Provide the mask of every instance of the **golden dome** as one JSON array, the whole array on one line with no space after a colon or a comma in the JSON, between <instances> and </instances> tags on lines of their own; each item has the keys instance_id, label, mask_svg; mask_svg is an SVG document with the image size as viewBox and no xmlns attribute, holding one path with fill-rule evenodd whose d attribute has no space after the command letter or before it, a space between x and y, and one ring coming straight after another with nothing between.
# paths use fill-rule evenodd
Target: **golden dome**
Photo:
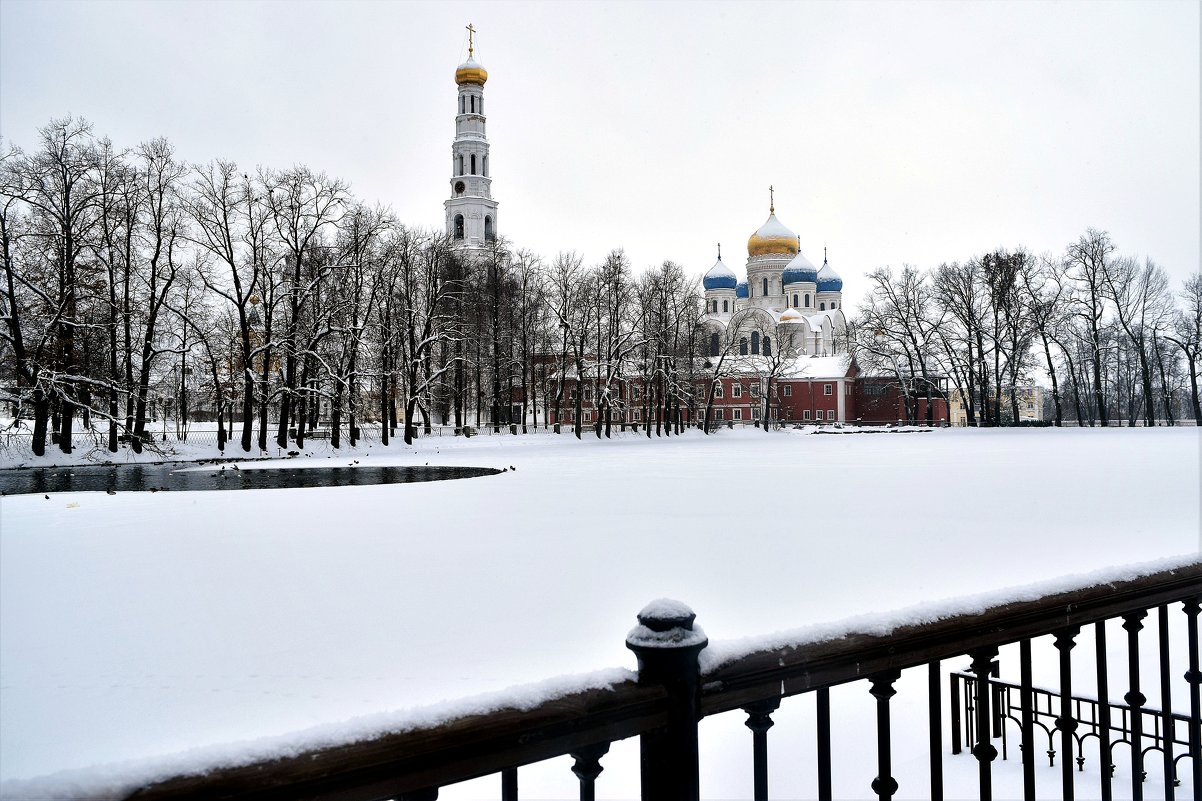
<instances>
[{"instance_id":1,"label":"golden dome","mask_svg":"<svg viewBox=\"0 0 1202 801\"><path fill-rule=\"evenodd\" d=\"M468 59L458 67L455 74L455 78L457 85L462 85L468 83L483 86L488 78L488 73L470 54Z\"/></svg>"},{"instance_id":2,"label":"golden dome","mask_svg":"<svg viewBox=\"0 0 1202 801\"><path fill-rule=\"evenodd\" d=\"M769 219L748 239L748 250L749 256L758 256L768 254L783 254L794 255L800 252L796 234L791 231L778 221L774 213L770 213Z\"/></svg>"}]
</instances>

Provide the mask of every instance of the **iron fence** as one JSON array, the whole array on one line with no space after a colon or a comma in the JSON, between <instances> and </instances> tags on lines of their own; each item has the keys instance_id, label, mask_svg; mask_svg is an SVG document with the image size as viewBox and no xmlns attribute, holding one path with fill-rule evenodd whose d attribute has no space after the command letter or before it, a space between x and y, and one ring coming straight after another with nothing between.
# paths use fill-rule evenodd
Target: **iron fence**
<instances>
[{"instance_id":1,"label":"iron fence","mask_svg":"<svg viewBox=\"0 0 1202 801\"><path fill-rule=\"evenodd\" d=\"M880 799L891 799L899 787L892 771L893 724L890 703L903 670L925 671L929 693L925 726L929 743L929 799L944 798L942 662L968 654L974 667L964 694L974 696L968 740L978 766L979 798L992 799L993 764L997 757L999 689L1018 693L1025 799L1036 799L1034 727L1037 716L1032 679L1032 639L1050 635L1059 654L1060 682L1053 729L1061 736L1063 798L1075 797L1074 758L1080 754L1078 730L1086 718L1073 703L1071 650L1084 625L1096 627L1098 653L1106 656L1105 621L1120 618L1128 634L1129 676L1127 737L1133 745L1132 797L1143 798L1140 754L1156 735L1143 729L1145 699L1140 691L1138 666L1142 621L1150 609L1161 619L1183 613L1187 640L1185 680L1191 713L1178 723L1188 731L1183 739L1194 800L1202 796L1202 722L1198 644L1199 605L1202 600L1202 561L1137 577L1094 584L894 629L888 634L860 630L833 640L754 648L703 673L698 659L709 643L693 624L694 614L684 605L649 605L626 641L638 658L638 676L605 689L568 693L528 708L467 715L439 724L253 764L172 778L146 787L130 796L143 801L200 797L212 799L435 799L441 786L495 773L501 800L518 799L518 768L564 754L572 755L581 799L594 799L603 757L613 741L639 736L642 799L687 801L699 795L698 723L702 718L742 710L752 735L751 785L754 799L767 799L770 779L767 740L773 715L786 698L809 693L816 695L817 798L832 799L831 687L864 682L875 703L876 776L870 790ZM995 686L989 675L1000 646L1019 643L1021 682L1007 687ZM1100 696L1108 698L1105 658L1097 666ZM1106 718L1109 704L1099 704L1098 726L1115 728ZM1111 774L1102 770L1102 798L1111 797ZM1167 687L1174 670L1162 661L1160 680ZM1176 786L1166 774L1164 796L1173 799ZM1168 627L1163 626L1159 646L1164 653Z\"/></svg>"}]
</instances>

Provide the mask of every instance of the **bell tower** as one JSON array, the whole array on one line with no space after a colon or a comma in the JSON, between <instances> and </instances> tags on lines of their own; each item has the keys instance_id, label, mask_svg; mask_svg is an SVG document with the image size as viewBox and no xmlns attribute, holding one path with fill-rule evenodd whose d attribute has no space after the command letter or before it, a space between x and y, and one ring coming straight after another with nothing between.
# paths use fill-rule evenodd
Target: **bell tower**
<instances>
[{"instance_id":1,"label":"bell tower","mask_svg":"<svg viewBox=\"0 0 1202 801\"><path fill-rule=\"evenodd\" d=\"M497 201L492 198L488 142L486 138L483 89L488 77L487 71L474 58L474 27L468 24L469 48L468 59L456 68L455 79L458 89L455 135L452 146L451 196L444 202L447 233L457 247L481 248L495 240L497 235Z\"/></svg>"}]
</instances>

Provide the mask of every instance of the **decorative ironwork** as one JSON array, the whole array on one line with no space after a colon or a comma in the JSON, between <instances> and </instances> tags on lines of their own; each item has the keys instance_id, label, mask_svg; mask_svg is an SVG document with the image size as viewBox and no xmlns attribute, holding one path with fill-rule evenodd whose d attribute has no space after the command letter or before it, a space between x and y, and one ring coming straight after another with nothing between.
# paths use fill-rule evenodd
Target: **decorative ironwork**
<instances>
[{"instance_id":1,"label":"decorative ironwork","mask_svg":"<svg viewBox=\"0 0 1202 801\"><path fill-rule=\"evenodd\" d=\"M1021 743L1034 742L1034 730L1039 729L1046 744L1049 766L1055 766L1057 733L1063 731L1056 724L1062 719L1061 708L1062 698L1060 692L1039 688L1030 688L1030 703L1023 701L1024 685L989 678L990 696L996 702L988 726L1002 726L1003 755L1008 747L1008 730L1003 726L1008 722L1023 732L1029 725L1032 735L1022 735ZM1077 724L1072 736L1075 747L1070 753L1083 754L1084 743L1092 738L1098 742L1100 754L1109 755L1116 744L1129 746L1136 741L1135 709L1127 704L1102 704L1092 697L1071 696L1069 717ZM1190 758L1190 744L1180 732L1186 731L1191 721L1191 716L1140 706L1138 716L1141 721L1139 741L1151 741L1139 749L1142 753L1171 751L1173 745L1184 747L1184 752L1175 758L1173 769L1166 774L1174 786L1180 785L1177 769L1181 761ZM962 703L961 711L952 714L953 727L965 722L962 731L952 729L953 742L960 742L961 735L970 741L977 736L980 724L974 715L979 709L976 703L978 677L970 670L950 674L953 703ZM1101 775L1107 785L1116 767L1107 760ZM1082 772L1087 761L1082 755L1065 762ZM1024 766L1028 749L1022 745ZM1174 726L1164 726L1165 719L1173 720ZM1038 753L1038 748L1030 748L1031 755Z\"/></svg>"},{"instance_id":2,"label":"decorative ironwork","mask_svg":"<svg viewBox=\"0 0 1202 801\"><path fill-rule=\"evenodd\" d=\"M579 801L595 801L595 781L603 770L600 764L600 758L609 752L610 743L602 743L585 747L574 751L570 754L574 760L572 771L578 778L580 785Z\"/></svg>"},{"instance_id":3,"label":"decorative ironwork","mask_svg":"<svg viewBox=\"0 0 1202 801\"><path fill-rule=\"evenodd\" d=\"M749 715L745 725L753 732L753 798L757 801L765 801L768 797L767 732L774 724L770 715L780 706L780 698L774 698L754 703L742 709Z\"/></svg>"}]
</instances>

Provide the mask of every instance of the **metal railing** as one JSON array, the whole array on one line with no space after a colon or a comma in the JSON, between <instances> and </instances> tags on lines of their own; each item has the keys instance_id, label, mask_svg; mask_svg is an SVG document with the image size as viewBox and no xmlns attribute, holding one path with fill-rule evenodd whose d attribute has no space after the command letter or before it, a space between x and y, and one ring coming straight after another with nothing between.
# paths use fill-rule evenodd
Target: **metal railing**
<instances>
[{"instance_id":1,"label":"metal railing","mask_svg":"<svg viewBox=\"0 0 1202 801\"><path fill-rule=\"evenodd\" d=\"M1073 731L1077 771L1083 773L1087 761L1086 746L1091 739L1095 741L1099 755L1124 747L1130 749L1137 740L1149 742L1140 748L1145 765L1150 752L1160 752L1165 776L1175 787L1180 786L1180 763L1191 757L1188 736L1190 719L1188 715L1173 712L1162 702L1160 709L1107 702L1108 710L1102 711L1102 702L1093 698L1075 695L1070 699L1069 715L1078 725ZM1009 729L1017 727L1021 734L1026 716L1030 714L1035 758L1047 757L1049 767L1053 767L1058 754L1056 740L1063 699L1056 691L1035 687L1024 693L1022 685L991 678L989 682L992 714L991 737L1002 741L1002 760L1009 759ZM962 743L976 741L977 677L969 671L950 674L952 754L962 753ZM1161 623L1161 643L1167 645L1167 606L1160 606L1158 613ZM1113 780L1117 765L1111 762L1103 767ZM1020 739L1020 749L1026 759L1026 741ZM1147 771L1142 769L1141 780L1146 781Z\"/></svg>"},{"instance_id":2,"label":"metal railing","mask_svg":"<svg viewBox=\"0 0 1202 801\"><path fill-rule=\"evenodd\" d=\"M852 631L838 639L751 648L701 672L699 657L708 645L684 604L653 604L639 614L639 624L626 641L638 658L638 675L607 688L566 693L529 708L463 715L441 725L412 729L260 763L173 778L144 788L130 796L144 801L198 797L209 799L435 799L440 786L498 773L500 799L516 799L518 767L570 753L582 799L593 799L601 759L613 741L640 736L642 798L663 801L697 799L699 786L698 723L701 718L742 709L753 738L752 786L754 799L768 798L767 735L781 700L806 693L817 695L817 798L832 799L830 687L864 681L875 701L877 775L870 788L881 800L893 797L891 699L902 671L916 669L927 673L929 716L915 724L928 730L931 799L943 799L942 661L967 654L972 659L974 695L970 749L978 762L980 798L992 798L996 699L989 671L1001 645L1020 643L1022 680L1011 688L1021 696L1020 732L1023 743L1034 743L1035 708L1031 672L1031 639L1052 634L1060 657L1061 682L1055 728L1062 736L1063 798L1073 798L1078 720L1073 708L1071 647L1083 626L1096 626L1098 653L1106 656L1105 620L1122 618L1131 662L1128 731L1133 747L1133 797L1142 798L1141 756L1145 739L1138 668L1141 621L1149 609L1162 618L1180 604L1188 639L1186 681L1191 712L1183 722L1194 799L1202 796L1202 751L1198 619L1202 588L1202 561L1137 577L1092 584L892 629L888 634ZM1024 748L1024 798L1035 799L1034 747ZM1102 697L1106 697L1106 659L1097 668ZM1103 798L1110 798L1109 771L1102 771ZM1113 728L1107 717L1101 704L1098 725ZM1165 664L1160 679L1167 686L1172 670ZM1166 797L1173 798L1173 785L1166 776Z\"/></svg>"}]
</instances>

